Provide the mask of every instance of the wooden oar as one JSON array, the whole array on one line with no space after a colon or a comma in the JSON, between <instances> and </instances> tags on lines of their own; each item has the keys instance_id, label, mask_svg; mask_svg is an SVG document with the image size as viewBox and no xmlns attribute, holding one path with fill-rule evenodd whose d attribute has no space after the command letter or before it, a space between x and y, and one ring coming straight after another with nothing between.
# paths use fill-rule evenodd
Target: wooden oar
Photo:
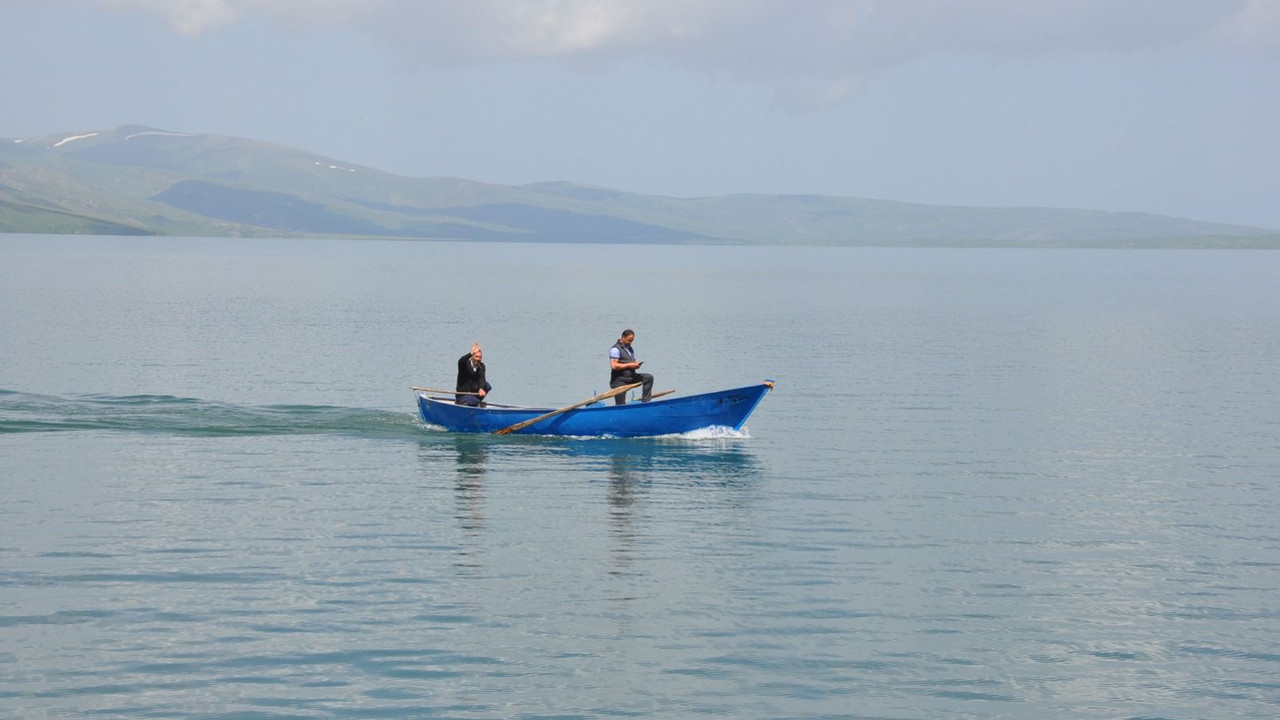
<instances>
[{"instance_id":1,"label":"wooden oar","mask_svg":"<svg viewBox=\"0 0 1280 720\"><path fill-rule=\"evenodd\" d=\"M411 387L411 390L421 392L440 393L445 394L462 395L479 396L479 392L469 392L451 391L447 390L418 387Z\"/></svg>"},{"instance_id":2,"label":"wooden oar","mask_svg":"<svg viewBox=\"0 0 1280 720\"><path fill-rule=\"evenodd\" d=\"M577 408L624 393L641 385L644 383L638 382L616 388L590 398L513 425L494 431L494 435L504 435L520 430L552 417Z\"/></svg>"},{"instance_id":3,"label":"wooden oar","mask_svg":"<svg viewBox=\"0 0 1280 720\"><path fill-rule=\"evenodd\" d=\"M526 410L530 408L526 406L521 406L484 402L478 407L482 408L495 408L518 409ZM426 399L449 403L455 402L454 398L446 397L439 397L433 396ZM468 407L475 407L477 406L465 406Z\"/></svg>"},{"instance_id":4,"label":"wooden oar","mask_svg":"<svg viewBox=\"0 0 1280 720\"><path fill-rule=\"evenodd\" d=\"M654 393L650 397L651 400L674 393L676 391L673 389L671 390L666 390Z\"/></svg>"}]
</instances>

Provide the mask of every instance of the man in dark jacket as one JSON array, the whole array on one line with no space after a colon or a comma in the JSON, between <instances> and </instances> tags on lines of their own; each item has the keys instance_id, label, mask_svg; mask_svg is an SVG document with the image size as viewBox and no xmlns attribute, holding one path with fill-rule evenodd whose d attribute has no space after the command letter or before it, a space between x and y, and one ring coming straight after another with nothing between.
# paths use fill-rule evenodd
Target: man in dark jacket
<instances>
[{"instance_id":1,"label":"man in dark jacket","mask_svg":"<svg viewBox=\"0 0 1280 720\"><path fill-rule=\"evenodd\" d=\"M455 391L459 393L473 393L456 395L455 403L473 406L479 406L493 388L487 381L485 365L482 361L483 355L480 345L477 341L472 346L470 353L463 355L458 361L458 373Z\"/></svg>"},{"instance_id":2,"label":"man in dark jacket","mask_svg":"<svg viewBox=\"0 0 1280 720\"><path fill-rule=\"evenodd\" d=\"M632 329L625 329L620 338L610 349L610 387L614 388L643 381L641 402L648 402L651 398L654 379L653 375L637 372L643 362L637 362L632 344L635 334ZM615 396L615 403L620 405L626 403L625 392Z\"/></svg>"}]
</instances>

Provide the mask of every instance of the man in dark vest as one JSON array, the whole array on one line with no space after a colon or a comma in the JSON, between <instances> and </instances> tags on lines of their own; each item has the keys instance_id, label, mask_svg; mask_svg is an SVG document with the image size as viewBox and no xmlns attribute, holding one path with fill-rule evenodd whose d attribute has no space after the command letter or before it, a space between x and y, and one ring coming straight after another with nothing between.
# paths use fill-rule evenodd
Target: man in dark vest
<instances>
[{"instance_id":1,"label":"man in dark vest","mask_svg":"<svg viewBox=\"0 0 1280 720\"><path fill-rule=\"evenodd\" d=\"M473 393L466 395L458 394L455 403L473 406L479 406L493 387L486 381L485 366L482 360L483 354L480 346L477 342L472 345L470 353L463 355L458 361L458 373L455 391L459 393Z\"/></svg>"},{"instance_id":2,"label":"man in dark vest","mask_svg":"<svg viewBox=\"0 0 1280 720\"><path fill-rule=\"evenodd\" d=\"M611 372L610 377L610 387L614 388L643 381L641 402L648 402L651 398L654 379L653 375L637 372L643 363L637 361L632 344L635 334L633 330L627 328L609 351ZM615 403L620 405L626 403L625 392L615 396Z\"/></svg>"}]
</instances>

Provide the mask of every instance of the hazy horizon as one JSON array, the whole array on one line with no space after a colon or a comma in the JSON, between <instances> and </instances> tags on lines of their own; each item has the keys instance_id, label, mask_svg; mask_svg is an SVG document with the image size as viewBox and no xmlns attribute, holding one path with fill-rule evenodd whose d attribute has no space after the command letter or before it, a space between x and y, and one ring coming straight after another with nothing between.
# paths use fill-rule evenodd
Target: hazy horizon
<instances>
[{"instance_id":1,"label":"hazy horizon","mask_svg":"<svg viewBox=\"0 0 1280 720\"><path fill-rule=\"evenodd\" d=\"M14 138L139 124L173 131L230 135L277 143L409 177L447 176L507 185L557 180L662 196L691 197L744 193L833 195L950 206L1079 208L1144 213L1265 228L1280 228L1280 143L1280 3L1140 0L1119 4L1057 0L1021 5L992 1L733 3L717 0L636 5L618 1L472 2L221 0L169 3L146 0L1 0L0 60L9 71L7 112L0 119L0 137Z\"/></svg>"}]
</instances>

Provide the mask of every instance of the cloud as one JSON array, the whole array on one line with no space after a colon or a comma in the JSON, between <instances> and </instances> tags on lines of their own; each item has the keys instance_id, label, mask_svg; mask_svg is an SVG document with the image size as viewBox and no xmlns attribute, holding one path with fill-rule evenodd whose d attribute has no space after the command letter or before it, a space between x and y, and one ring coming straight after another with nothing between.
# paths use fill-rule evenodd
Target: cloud
<instances>
[{"instance_id":1,"label":"cloud","mask_svg":"<svg viewBox=\"0 0 1280 720\"><path fill-rule=\"evenodd\" d=\"M96 0L100 3L114 9L135 8L151 12L162 16L174 30L184 34L192 35L229 25L238 19L240 15L239 3L234 0Z\"/></svg>"},{"instance_id":2,"label":"cloud","mask_svg":"<svg viewBox=\"0 0 1280 720\"><path fill-rule=\"evenodd\" d=\"M770 87L797 104L819 105L838 99L875 74L922 57L943 54L1001 57L1064 52L1158 52L1196 45L1276 57L1280 48L1280 3L1269 0L831 0L494 0L79 0L119 9L132 8L159 14L177 32L196 34L225 28L248 17L261 17L284 26L350 26L392 47L406 63L428 67L452 67L537 58L563 58L587 63L641 57Z\"/></svg>"},{"instance_id":3,"label":"cloud","mask_svg":"<svg viewBox=\"0 0 1280 720\"><path fill-rule=\"evenodd\" d=\"M1280 4L1271 0L1250 0L1246 6L1226 20L1217 29L1215 38L1230 47L1275 58L1280 57Z\"/></svg>"}]
</instances>

